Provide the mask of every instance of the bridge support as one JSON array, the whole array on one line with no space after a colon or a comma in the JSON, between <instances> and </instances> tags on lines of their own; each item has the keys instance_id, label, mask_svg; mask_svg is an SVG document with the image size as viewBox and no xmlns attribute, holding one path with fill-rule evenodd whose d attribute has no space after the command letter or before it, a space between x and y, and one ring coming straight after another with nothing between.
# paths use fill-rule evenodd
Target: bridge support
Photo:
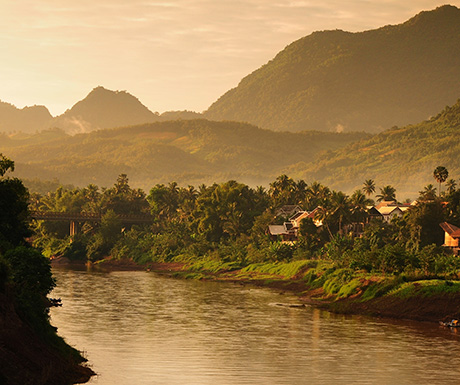
<instances>
[{"instance_id":1,"label":"bridge support","mask_svg":"<svg viewBox=\"0 0 460 385\"><path fill-rule=\"evenodd\" d=\"M70 235L71 237L75 236L78 232L78 222L74 221L70 221Z\"/></svg>"}]
</instances>

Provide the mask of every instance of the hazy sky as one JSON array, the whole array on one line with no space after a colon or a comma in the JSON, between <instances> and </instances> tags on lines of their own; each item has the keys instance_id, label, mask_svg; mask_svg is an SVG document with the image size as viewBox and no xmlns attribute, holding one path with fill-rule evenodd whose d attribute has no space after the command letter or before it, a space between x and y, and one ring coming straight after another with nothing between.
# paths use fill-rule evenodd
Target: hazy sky
<instances>
[{"instance_id":1,"label":"hazy sky","mask_svg":"<svg viewBox=\"0 0 460 385\"><path fill-rule=\"evenodd\" d=\"M170 0L0 0L0 99L21 108L27 105L41 104L47 106L53 115L60 114L87 95L93 88L100 85L113 90L125 90L136 96L152 111L185 110L203 111L227 90L236 86L242 78L270 60L288 44L317 30L336 29L360 31L403 22L423 10L430 10L446 3L435 0ZM449 2L460 7L460 0Z\"/></svg>"}]
</instances>

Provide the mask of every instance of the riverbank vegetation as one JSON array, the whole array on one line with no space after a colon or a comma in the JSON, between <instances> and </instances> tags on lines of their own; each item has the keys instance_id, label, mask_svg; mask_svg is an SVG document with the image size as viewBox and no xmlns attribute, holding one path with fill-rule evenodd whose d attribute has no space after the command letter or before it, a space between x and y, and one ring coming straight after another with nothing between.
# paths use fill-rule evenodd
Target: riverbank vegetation
<instances>
[{"instance_id":1,"label":"riverbank vegetation","mask_svg":"<svg viewBox=\"0 0 460 385\"><path fill-rule=\"evenodd\" d=\"M441 194L432 184L421 189L419 200L401 215L388 222L382 219L370 220L369 209L375 202L370 198L396 200L396 190L391 186L376 187L371 180L366 180L362 189L348 195L340 191L334 191L316 182L309 184L302 180L296 181L283 174L272 182L269 189L255 188L233 181L219 184L181 187L174 183L153 186L148 195L141 190L130 188L127 175L120 175L113 187L104 190L92 185L82 189L70 189L58 188L55 192L42 196L35 194L31 200L31 209L39 211L97 213L101 215L100 223L91 222L81 223L81 232L70 239L68 235L68 222L35 222L34 244L42 249L45 255L102 263L108 258L115 260L127 259L142 265L157 263L179 263L186 267L188 277L199 278L281 279L300 280L308 290L321 289L321 295L338 299L359 295L362 299L371 299L400 289L407 294L412 281L420 294L458 291L459 287L456 282L460 268L460 259L443 247L444 234L439 224L446 221L460 225L460 193L453 178ZM283 224L287 219L279 208L296 205L314 214L301 222L295 242L287 242L269 235L267 230L270 224ZM152 223L147 225L130 225L122 220L125 214L151 215ZM357 234L355 228L363 229Z\"/></svg>"},{"instance_id":2,"label":"riverbank vegetation","mask_svg":"<svg viewBox=\"0 0 460 385\"><path fill-rule=\"evenodd\" d=\"M59 305L59 301L47 298L55 284L51 273L50 262L38 249L31 247L27 240L32 234L28 224L28 213L29 195L27 190L19 179L6 177L7 172L14 170L14 162L0 154L0 359L0 383L15 384L33 383L38 384L68 384L89 379L92 373L90 369L78 366L84 359L79 352L68 345L56 333L56 329L49 324L49 307Z\"/></svg>"}]
</instances>

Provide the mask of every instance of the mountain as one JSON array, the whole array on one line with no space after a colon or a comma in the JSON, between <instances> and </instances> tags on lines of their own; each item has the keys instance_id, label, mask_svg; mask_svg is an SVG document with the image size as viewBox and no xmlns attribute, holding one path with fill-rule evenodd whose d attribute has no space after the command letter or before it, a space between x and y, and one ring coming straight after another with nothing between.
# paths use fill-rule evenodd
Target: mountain
<instances>
[{"instance_id":1,"label":"mountain","mask_svg":"<svg viewBox=\"0 0 460 385\"><path fill-rule=\"evenodd\" d=\"M351 144L335 151L329 151L321 155L311 164L301 163L288 167L284 171L293 177L320 181L326 185L351 192L362 187L364 180L373 178L379 188L385 185L393 185L397 190L397 198L401 200L405 198L416 198L420 190L428 184L438 185L433 176L433 172L436 167L441 165L447 168L449 172L449 179L459 180L460 174L460 165L458 161L460 150L460 100L451 107L447 107L440 113L428 120L415 125L409 125L402 128L394 127L372 137Z\"/></svg>"},{"instance_id":2,"label":"mountain","mask_svg":"<svg viewBox=\"0 0 460 385\"><path fill-rule=\"evenodd\" d=\"M20 131L32 133L48 127L52 120L52 117L47 108L43 106L24 107L23 109L19 109L13 105L5 102L0 102L0 132L5 132Z\"/></svg>"},{"instance_id":3,"label":"mountain","mask_svg":"<svg viewBox=\"0 0 460 385\"><path fill-rule=\"evenodd\" d=\"M53 126L61 128L68 132L75 133L88 132L97 129L112 128L159 121L159 117L142 104L137 98L125 91L112 91L99 86L91 91L85 98L77 103L63 114L55 118L53 122Z\"/></svg>"},{"instance_id":4,"label":"mountain","mask_svg":"<svg viewBox=\"0 0 460 385\"><path fill-rule=\"evenodd\" d=\"M378 132L396 125L400 126L427 119L447 105L454 104L460 93L460 9L447 5L431 11L423 12L403 24L357 33L344 32L340 30L316 32L289 45L272 60L242 80L237 87L222 95L204 114L206 119L244 121L267 129L296 131L307 130L341 131L345 130Z\"/></svg>"},{"instance_id":5,"label":"mountain","mask_svg":"<svg viewBox=\"0 0 460 385\"><path fill-rule=\"evenodd\" d=\"M308 163L317 158L322 151L337 149L370 135L362 133L334 133L314 132L292 133L264 130L248 124L233 122L216 122L196 119L160 122L114 129L107 129L71 136L58 129L48 130L34 135L10 136L3 135L9 140L0 140L0 152L16 162L15 175L23 178L48 180L59 179L62 183L83 186L92 183L102 186L111 186L119 174L124 173L128 175L133 186L148 190L157 183L167 183L175 181L182 185L221 182L233 179L253 185L266 185L280 175L282 169L298 162Z\"/></svg>"}]
</instances>

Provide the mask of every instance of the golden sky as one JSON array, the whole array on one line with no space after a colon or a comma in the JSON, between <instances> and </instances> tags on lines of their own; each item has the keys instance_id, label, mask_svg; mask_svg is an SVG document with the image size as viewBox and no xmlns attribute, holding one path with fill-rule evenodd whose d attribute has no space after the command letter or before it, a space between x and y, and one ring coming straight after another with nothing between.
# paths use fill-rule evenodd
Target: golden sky
<instances>
[{"instance_id":1,"label":"golden sky","mask_svg":"<svg viewBox=\"0 0 460 385\"><path fill-rule=\"evenodd\" d=\"M227 90L236 86L242 78L266 63L288 44L317 30L336 29L360 31L403 22L423 10L430 10L446 3L434 0L167 0L160 1L144 0L0 0L0 100L22 107L37 104L47 106L53 115L61 114L99 85L112 90L125 90L137 97L152 111L185 110L203 111ZM449 2L460 7L460 0Z\"/></svg>"}]
</instances>

